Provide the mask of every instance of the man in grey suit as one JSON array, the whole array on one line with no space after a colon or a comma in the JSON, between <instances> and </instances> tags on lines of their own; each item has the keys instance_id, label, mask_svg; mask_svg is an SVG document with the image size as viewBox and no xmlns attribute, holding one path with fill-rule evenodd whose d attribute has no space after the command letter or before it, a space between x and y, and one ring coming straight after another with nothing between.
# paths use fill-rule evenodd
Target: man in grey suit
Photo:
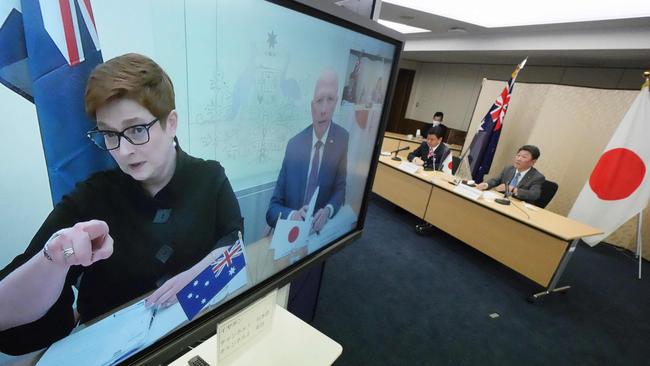
<instances>
[{"instance_id":1,"label":"man in grey suit","mask_svg":"<svg viewBox=\"0 0 650 366\"><path fill-rule=\"evenodd\" d=\"M499 177L491 179L486 182L481 183L476 187L482 190L495 188L499 192L505 192L506 186L506 182L513 197L531 203L537 200L541 194L541 187L545 180L545 176L533 167L540 155L540 150L536 146L530 145L524 145L518 149L514 159L514 165L504 168Z\"/></svg>"}]
</instances>

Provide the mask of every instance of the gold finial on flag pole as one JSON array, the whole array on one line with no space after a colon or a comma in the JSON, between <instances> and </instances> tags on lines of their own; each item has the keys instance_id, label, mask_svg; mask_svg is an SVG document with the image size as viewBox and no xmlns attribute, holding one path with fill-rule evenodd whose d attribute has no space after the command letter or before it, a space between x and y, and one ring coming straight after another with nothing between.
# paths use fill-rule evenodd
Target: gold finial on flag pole
<instances>
[{"instance_id":1,"label":"gold finial on flag pole","mask_svg":"<svg viewBox=\"0 0 650 366\"><path fill-rule=\"evenodd\" d=\"M650 70L646 70L645 72L644 70L643 76L645 80L643 86L642 84L642 88L649 87L650 89Z\"/></svg>"}]
</instances>

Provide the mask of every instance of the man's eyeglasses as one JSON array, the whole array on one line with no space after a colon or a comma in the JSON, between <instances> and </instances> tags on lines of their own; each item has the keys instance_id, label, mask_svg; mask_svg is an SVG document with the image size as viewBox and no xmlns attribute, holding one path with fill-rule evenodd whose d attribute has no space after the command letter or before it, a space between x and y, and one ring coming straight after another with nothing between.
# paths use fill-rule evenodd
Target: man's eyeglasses
<instances>
[{"instance_id":1,"label":"man's eyeglasses","mask_svg":"<svg viewBox=\"0 0 650 366\"><path fill-rule=\"evenodd\" d=\"M87 137L97 145L101 149L106 151L116 149L120 146L120 137L124 137L128 142L134 145L142 145L147 143L150 139L149 129L159 120L157 118L146 124L140 124L128 127L120 132L114 131L94 129L87 132Z\"/></svg>"}]
</instances>

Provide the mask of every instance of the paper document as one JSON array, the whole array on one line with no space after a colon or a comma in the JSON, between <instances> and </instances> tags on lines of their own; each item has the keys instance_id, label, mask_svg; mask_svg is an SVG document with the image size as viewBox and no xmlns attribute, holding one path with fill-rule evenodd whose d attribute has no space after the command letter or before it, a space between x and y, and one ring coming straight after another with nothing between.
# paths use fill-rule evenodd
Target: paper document
<instances>
[{"instance_id":1,"label":"paper document","mask_svg":"<svg viewBox=\"0 0 650 366\"><path fill-rule=\"evenodd\" d=\"M473 200L477 200L482 196L483 192L484 191L478 190L480 189L470 187L464 184L458 184L453 190L454 192L462 196L469 198Z\"/></svg>"},{"instance_id":2,"label":"paper document","mask_svg":"<svg viewBox=\"0 0 650 366\"><path fill-rule=\"evenodd\" d=\"M321 248L323 245L328 243L340 236L348 232L356 226L357 222L357 216L349 205L345 205L338 210L340 211L329 220L318 234L314 233L309 236L307 241L308 245L308 253L311 253Z\"/></svg>"},{"instance_id":3,"label":"paper document","mask_svg":"<svg viewBox=\"0 0 650 366\"><path fill-rule=\"evenodd\" d=\"M491 191L483 191L483 199L487 201L493 201L497 198L500 198L504 196L502 194Z\"/></svg>"},{"instance_id":4,"label":"paper document","mask_svg":"<svg viewBox=\"0 0 650 366\"><path fill-rule=\"evenodd\" d=\"M151 309L145 307L144 300L142 300L74 333L50 346L38 362L37 366L49 366L72 365L99 366L116 364L141 349L151 344L183 323L186 319L182 310L177 303L167 308L159 310L149 328L152 313Z\"/></svg>"},{"instance_id":5,"label":"paper document","mask_svg":"<svg viewBox=\"0 0 650 366\"><path fill-rule=\"evenodd\" d=\"M398 167L399 169L409 173L412 174L416 174L417 172L420 167L417 165L413 163L407 162L401 162Z\"/></svg>"}]
</instances>

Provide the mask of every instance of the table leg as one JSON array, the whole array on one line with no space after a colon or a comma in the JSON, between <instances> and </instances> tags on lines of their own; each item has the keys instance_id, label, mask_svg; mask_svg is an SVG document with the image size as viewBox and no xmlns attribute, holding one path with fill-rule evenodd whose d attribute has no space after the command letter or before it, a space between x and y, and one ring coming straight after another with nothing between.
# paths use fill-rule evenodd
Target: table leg
<instances>
[{"instance_id":1,"label":"table leg","mask_svg":"<svg viewBox=\"0 0 650 366\"><path fill-rule=\"evenodd\" d=\"M567 291L572 286L566 286L556 287L569 261L575 250L580 239L576 239L571 242L569 247L563 256L559 265L554 274L550 284L546 290L532 295L527 298L527 301L534 302L538 299L547 295L558 292L563 293Z\"/></svg>"}]
</instances>

